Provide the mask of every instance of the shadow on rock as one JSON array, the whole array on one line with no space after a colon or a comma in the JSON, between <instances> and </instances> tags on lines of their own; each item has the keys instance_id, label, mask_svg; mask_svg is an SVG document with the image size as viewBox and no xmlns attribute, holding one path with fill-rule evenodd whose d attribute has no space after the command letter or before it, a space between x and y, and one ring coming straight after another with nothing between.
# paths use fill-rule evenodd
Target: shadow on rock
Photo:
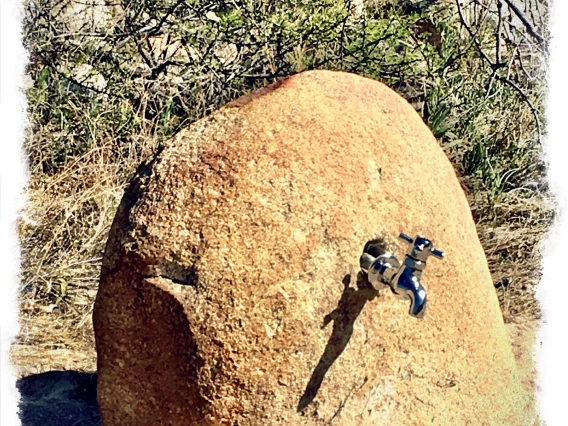
<instances>
[{"instance_id":1,"label":"shadow on rock","mask_svg":"<svg viewBox=\"0 0 568 426\"><path fill-rule=\"evenodd\" d=\"M371 300L378 295L378 292L371 287L363 275L360 272L357 277L357 289L350 287L351 275L346 275L343 280L344 289L340 300L336 309L329 314L325 316L322 327L323 329L329 322L334 321L333 330L323 354L318 363L298 404L297 411L300 412L310 404L316 396L319 389L327 372L346 347L353 333L354 323L367 302Z\"/></svg>"},{"instance_id":2,"label":"shadow on rock","mask_svg":"<svg viewBox=\"0 0 568 426\"><path fill-rule=\"evenodd\" d=\"M73 371L51 371L22 378L15 383L21 395L19 406L22 426L101 426L101 422L97 402L97 381L96 374Z\"/></svg>"}]
</instances>

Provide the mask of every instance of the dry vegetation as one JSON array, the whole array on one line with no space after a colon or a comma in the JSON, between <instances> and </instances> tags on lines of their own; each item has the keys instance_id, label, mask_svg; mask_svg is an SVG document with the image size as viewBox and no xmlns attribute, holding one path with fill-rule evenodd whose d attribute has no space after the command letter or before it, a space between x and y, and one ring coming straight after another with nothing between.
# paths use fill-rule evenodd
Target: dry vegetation
<instances>
[{"instance_id":1,"label":"dry vegetation","mask_svg":"<svg viewBox=\"0 0 568 426\"><path fill-rule=\"evenodd\" d=\"M350 71L384 81L408 99L421 114L456 167L470 201L506 321L539 318L540 312L533 292L540 276L539 244L554 215L544 179L545 168L540 158L544 115L547 4L540 0L407 1L293 0L282 1L168 0L123 1L85 0L29 0L25 16L25 42L31 54L28 95L31 126L25 147L30 171L27 207L20 224L23 258L20 293L22 330L12 351L22 374L57 369L94 370L91 313L106 236L125 186L137 165L177 130L232 99L288 75L307 69L321 68Z\"/></svg>"}]
</instances>

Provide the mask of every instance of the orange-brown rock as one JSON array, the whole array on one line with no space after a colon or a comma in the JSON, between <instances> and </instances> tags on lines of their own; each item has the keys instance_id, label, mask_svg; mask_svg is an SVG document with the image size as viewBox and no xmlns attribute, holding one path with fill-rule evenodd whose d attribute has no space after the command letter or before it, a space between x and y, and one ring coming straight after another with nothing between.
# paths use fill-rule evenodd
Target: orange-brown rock
<instances>
[{"instance_id":1,"label":"orange-brown rock","mask_svg":"<svg viewBox=\"0 0 568 426\"><path fill-rule=\"evenodd\" d=\"M279 425L529 425L528 396L522 389L485 258L467 202L451 164L424 123L408 103L380 82L345 73L317 71L302 73L233 102L176 135L149 165L141 167L123 198L110 234L94 314L98 361L99 402L104 426L209 425L248 426ZM390 291L374 292L358 274L360 256L366 241L381 237L401 259L406 251L403 243L395 239L400 232L428 236L447 254L444 260L430 260L422 279L430 300L424 320L409 316L409 303L396 299Z\"/></svg>"}]
</instances>

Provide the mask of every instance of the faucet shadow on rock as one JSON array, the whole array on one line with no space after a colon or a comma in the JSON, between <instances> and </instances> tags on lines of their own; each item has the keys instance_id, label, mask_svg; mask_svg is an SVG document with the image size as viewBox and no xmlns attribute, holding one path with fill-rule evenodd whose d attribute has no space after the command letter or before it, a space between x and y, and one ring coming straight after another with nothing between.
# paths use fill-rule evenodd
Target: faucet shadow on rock
<instances>
[{"instance_id":1,"label":"faucet shadow on rock","mask_svg":"<svg viewBox=\"0 0 568 426\"><path fill-rule=\"evenodd\" d=\"M297 411L300 412L306 408L315 398L328 371L345 349L353 333L355 321L365 306L367 302L374 299L380 292L372 288L363 273L359 272L357 276L357 289L351 287L351 275L346 275L342 281L344 288L340 299L337 308L325 316L323 321L322 330L333 320L333 330L322 356L312 374L304 392L298 404Z\"/></svg>"},{"instance_id":2,"label":"faucet shadow on rock","mask_svg":"<svg viewBox=\"0 0 568 426\"><path fill-rule=\"evenodd\" d=\"M379 238L367 242L364 247L361 262L362 271L357 272L357 289L350 286L351 280L351 275L346 275L343 280L344 289L340 300L336 309L324 317L323 329L333 320L333 332L300 400L296 411L301 412L313 401L329 369L345 349L353 333L354 323L368 301L373 300L381 291L389 286L397 297L411 300L410 314L418 318L423 317L426 306L426 292L419 280L426 265L426 260L431 253L442 259L443 253L433 247L431 241L419 236L413 239L401 233L401 238L411 245L403 265L391 254L387 252L385 241Z\"/></svg>"}]
</instances>

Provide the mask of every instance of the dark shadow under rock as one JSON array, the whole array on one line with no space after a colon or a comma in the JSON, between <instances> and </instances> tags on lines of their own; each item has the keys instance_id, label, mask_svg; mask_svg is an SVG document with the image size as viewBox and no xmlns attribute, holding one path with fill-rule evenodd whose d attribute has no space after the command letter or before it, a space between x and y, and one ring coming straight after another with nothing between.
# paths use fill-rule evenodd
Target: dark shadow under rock
<instances>
[{"instance_id":1,"label":"dark shadow under rock","mask_svg":"<svg viewBox=\"0 0 568 426\"><path fill-rule=\"evenodd\" d=\"M19 407L22 426L101 426L101 422L97 402L97 381L96 374L73 371L50 371L43 373L29 376L19 379L16 384L21 396Z\"/></svg>"}]
</instances>

